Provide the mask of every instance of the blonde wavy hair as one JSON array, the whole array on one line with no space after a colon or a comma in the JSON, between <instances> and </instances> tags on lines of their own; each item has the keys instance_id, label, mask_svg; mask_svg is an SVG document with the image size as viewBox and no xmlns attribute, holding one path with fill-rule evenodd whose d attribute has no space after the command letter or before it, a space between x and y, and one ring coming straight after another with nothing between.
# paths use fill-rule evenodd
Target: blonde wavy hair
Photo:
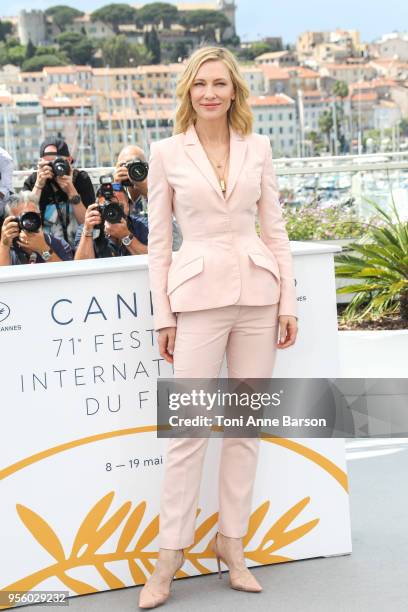
<instances>
[{"instance_id":1,"label":"blonde wavy hair","mask_svg":"<svg viewBox=\"0 0 408 612\"><path fill-rule=\"evenodd\" d=\"M177 81L176 90L176 95L178 99L173 130L173 135L186 131L189 126L194 123L197 115L192 105L190 95L190 88L201 65L208 60L221 60L228 67L235 93L235 98L231 103L227 113L229 123L233 129L243 135L247 135L252 132L253 120L252 112L247 100L251 93L240 71L239 65L233 54L225 47L207 46L196 49L189 58L182 73Z\"/></svg>"}]
</instances>

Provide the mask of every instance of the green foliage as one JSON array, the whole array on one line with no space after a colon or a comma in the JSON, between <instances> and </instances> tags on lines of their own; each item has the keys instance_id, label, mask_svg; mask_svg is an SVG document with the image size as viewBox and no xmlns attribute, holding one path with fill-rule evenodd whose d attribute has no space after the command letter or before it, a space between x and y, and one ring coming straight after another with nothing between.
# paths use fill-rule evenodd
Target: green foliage
<instances>
[{"instance_id":1,"label":"green foliage","mask_svg":"<svg viewBox=\"0 0 408 612\"><path fill-rule=\"evenodd\" d=\"M355 293L342 316L345 321L355 320L395 313L399 310L401 318L408 321L408 311L406 307L408 296L408 222L401 221L393 198L392 207L396 221L374 201L366 198L384 221L384 226L378 227L371 223L364 239L359 243L350 243L350 248L357 252L359 256L343 253L334 256L335 262L339 264L336 268L336 277L355 279L356 283L345 287L338 288L337 293Z\"/></svg>"},{"instance_id":2,"label":"green foliage","mask_svg":"<svg viewBox=\"0 0 408 612\"><path fill-rule=\"evenodd\" d=\"M0 42L0 66L3 66L8 63L8 58L7 49L4 43L2 42Z\"/></svg>"},{"instance_id":3,"label":"green foliage","mask_svg":"<svg viewBox=\"0 0 408 612\"><path fill-rule=\"evenodd\" d=\"M7 53L7 63L15 65L20 66L24 63L26 50L25 45L21 45L17 44L19 45L14 45L10 46L6 45Z\"/></svg>"},{"instance_id":4,"label":"green foliage","mask_svg":"<svg viewBox=\"0 0 408 612\"><path fill-rule=\"evenodd\" d=\"M264 53L273 52L282 50L280 46L271 44L264 41L254 42L250 47L239 50L239 57L243 59L254 60L258 56Z\"/></svg>"},{"instance_id":5,"label":"green foliage","mask_svg":"<svg viewBox=\"0 0 408 612\"><path fill-rule=\"evenodd\" d=\"M200 9L195 10L179 11L179 23L187 28L199 28L204 29L225 28L229 25L229 21L224 14L214 10Z\"/></svg>"},{"instance_id":6,"label":"green foliage","mask_svg":"<svg viewBox=\"0 0 408 612\"><path fill-rule=\"evenodd\" d=\"M45 13L52 18L54 22L62 31L73 22L74 19L83 15L84 13L81 11L66 5L58 5L46 9Z\"/></svg>"},{"instance_id":7,"label":"green foliage","mask_svg":"<svg viewBox=\"0 0 408 612\"><path fill-rule=\"evenodd\" d=\"M71 46L81 41L84 35L75 31L66 31L57 36L55 40L56 40L61 49L64 45Z\"/></svg>"},{"instance_id":8,"label":"green foliage","mask_svg":"<svg viewBox=\"0 0 408 612\"><path fill-rule=\"evenodd\" d=\"M25 59L29 59L34 56L36 52L36 48L34 44L32 42L30 38L26 47L25 55Z\"/></svg>"},{"instance_id":9,"label":"green foliage","mask_svg":"<svg viewBox=\"0 0 408 612\"><path fill-rule=\"evenodd\" d=\"M343 81L336 81L333 87L333 94L342 98L346 98L349 94L349 88L347 83Z\"/></svg>"},{"instance_id":10,"label":"green foliage","mask_svg":"<svg viewBox=\"0 0 408 612\"><path fill-rule=\"evenodd\" d=\"M152 2L154 3L146 4L137 10L136 21L137 26L141 27L145 24L152 24L159 25L162 20L164 24L164 27L169 28L172 23L178 23L178 10L176 6L172 4L160 2Z\"/></svg>"},{"instance_id":11,"label":"green foliage","mask_svg":"<svg viewBox=\"0 0 408 612\"><path fill-rule=\"evenodd\" d=\"M234 34L228 38L223 40L223 45L227 47L232 47L234 54L235 52L235 48L240 46L241 42L241 40L239 36L235 34Z\"/></svg>"},{"instance_id":12,"label":"green foliage","mask_svg":"<svg viewBox=\"0 0 408 612\"><path fill-rule=\"evenodd\" d=\"M93 42L87 37L83 37L81 41L74 45L70 52L68 56L73 63L81 65L86 64L91 64L93 59L93 54L95 50L95 46Z\"/></svg>"},{"instance_id":13,"label":"green foliage","mask_svg":"<svg viewBox=\"0 0 408 612\"><path fill-rule=\"evenodd\" d=\"M54 46L37 46L35 56L30 59L39 58L43 58L44 56L48 57L53 57L57 59L61 63L55 64L43 64L46 65L66 65L69 61L68 57L65 52L61 50ZM45 60L41 59L40 63Z\"/></svg>"},{"instance_id":14,"label":"green foliage","mask_svg":"<svg viewBox=\"0 0 408 612\"><path fill-rule=\"evenodd\" d=\"M117 31L119 24L132 23L136 22L137 10L128 4L117 3L119 4L112 4L106 5L95 11L91 14L91 21L101 21L110 25Z\"/></svg>"},{"instance_id":15,"label":"green foliage","mask_svg":"<svg viewBox=\"0 0 408 612\"><path fill-rule=\"evenodd\" d=\"M12 32L12 23L8 21L1 21L0 19L0 41L5 41L7 36Z\"/></svg>"},{"instance_id":16,"label":"green foliage","mask_svg":"<svg viewBox=\"0 0 408 612\"><path fill-rule=\"evenodd\" d=\"M40 71L46 66L59 66L66 65L66 62L59 57L55 55L48 55L45 54L41 55L37 55L29 59L24 61L22 68L25 71Z\"/></svg>"},{"instance_id":17,"label":"green foliage","mask_svg":"<svg viewBox=\"0 0 408 612\"><path fill-rule=\"evenodd\" d=\"M330 142L330 135L334 125L333 120L333 116L331 111L326 110L318 117L318 125L320 130L326 135L328 142Z\"/></svg>"},{"instance_id":18,"label":"green foliage","mask_svg":"<svg viewBox=\"0 0 408 612\"><path fill-rule=\"evenodd\" d=\"M77 32L68 31L59 35L56 40L60 48L66 55L69 60L74 64L89 64L92 62L95 45L92 40Z\"/></svg>"},{"instance_id":19,"label":"green foliage","mask_svg":"<svg viewBox=\"0 0 408 612\"><path fill-rule=\"evenodd\" d=\"M186 44L181 41L171 44L165 44L167 45L162 44L162 47L165 47L168 51L168 56L171 62L178 62L180 58L185 59L188 55L188 48Z\"/></svg>"},{"instance_id":20,"label":"green foliage","mask_svg":"<svg viewBox=\"0 0 408 612\"><path fill-rule=\"evenodd\" d=\"M144 45L130 44L124 35L119 35L105 40L102 46L102 54L104 65L108 65L111 67L124 67L132 65L134 66L152 63L152 54ZM130 61L132 58L133 62Z\"/></svg>"},{"instance_id":21,"label":"green foliage","mask_svg":"<svg viewBox=\"0 0 408 612\"><path fill-rule=\"evenodd\" d=\"M16 47L21 46L20 43L19 39L15 38L9 38L6 43L7 48Z\"/></svg>"},{"instance_id":22,"label":"green foliage","mask_svg":"<svg viewBox=\"0 0 408 612\"><path fill-rule=\"evenodd\" d=\"M152 58L152 64L159 64L161 60L161 54L160 41L155 28L150 31L145 32L144 39L144 44L147 49L151 52Z\"/></svg>"},{"instance_id":23,"label":"green foliage","mask_svg":"<svg viewBox=\"0 0 408 612\"><path fill-rule=\"evenodd\" d=\"M408 118L402 118L399 125L402 135L406 137L408 136Z\"/></svg>"},{"instance_id":24,"label":"green foliage","mask_svg":"<svg viewBox=\"0 0 408 612\"><path fill-rule=\"evenodd\" d=\"M36 48L36 52L35 54L36 56L49 55L57 55L58 51L57 47L53 46L40 46L40 45Z\"/></svg>"},{"instance_id":25,"label":"green foliage","mask_svg":"<svg viewBox=\"0 0 408 612\"><path fill-rule=\"evenodd\" d=\"M343 206L338 204L327 206L323 206L315 201L310 204L304 205L299 208L284 207L284 216L287 230L290 240L326 240L350 238L358 238L364 235L366 231L365 225L361 223L353 209L347 209Z\"/></svg>"}]
</instances>

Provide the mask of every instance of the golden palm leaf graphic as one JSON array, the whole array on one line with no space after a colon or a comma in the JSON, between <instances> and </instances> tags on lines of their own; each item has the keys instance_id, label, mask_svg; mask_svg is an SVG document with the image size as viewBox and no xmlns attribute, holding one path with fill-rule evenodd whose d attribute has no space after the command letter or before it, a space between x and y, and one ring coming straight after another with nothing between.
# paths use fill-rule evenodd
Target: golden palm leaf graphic
<instances>
[{"instance_id":1,"label":"golden palm leaf graphic","mask_svg":"<svg viewBox=\"0 0 408 612\"><path fill-rule=\"evenodd\" d=\"M139 529L146 510L146 501L142 501L131 511L132 502L127 501L108 517L108 513L114 497L114 491L110 491L94 505L82 522L77 532L69 556L65 553L61 541L50 525L34 511L18 503L17 510L20 519L36 540L56 561L52 564L5 587L1 591L17 591L24 593L32 590L45 580L53 576L59 578L64 585L79 595L100 591L91 585L71 577L67 573L70 569L88 565L95 567L110 589L128 587L105 564L115 561L126 561L135 585L143 584L154 569L153 560L157 559L158 551L145 550L159 534L159 515L155 516L147 526L142 530L135 543L131 544ZM258 546L252 549L248 548L252 539L261 527L271 503L267 500L251 514L247 533L243 540L245 556L260 564L268 564L291 561L291 558L276 554L280 549L301 538L313 529L318 523L320 519L314 519L290 530L290 525L310 502L310 497L306 497L290 508L267 530ZM208 545L199 552L192 552L194 548L201 543L217 523L218 513L216 512L204 520L196 529L194 542L189 548L184 550L186 561L190 562L202 575L213 572L205 566L204 561L215 558ZM115 550L107 553L97 553L102 545L120 528L120 535ZM186 572L179 570L176 574L176 578L189 577ZM197 517L202 512L198 508ZM7 605L0 609L12 607Z\"/></svg>"}]
</instances>

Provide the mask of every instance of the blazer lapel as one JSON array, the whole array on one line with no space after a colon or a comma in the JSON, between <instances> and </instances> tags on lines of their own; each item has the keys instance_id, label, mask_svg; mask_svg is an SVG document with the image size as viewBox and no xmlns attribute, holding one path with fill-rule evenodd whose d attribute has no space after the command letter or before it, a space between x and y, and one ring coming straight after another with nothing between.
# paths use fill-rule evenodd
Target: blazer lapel
<instances>
[{"instance_id":1,"label":"blazer lapel","mask_svg":"<svg viewBox=\"0 0 408 612\"><path fill-rule=\"evenodd\" d=\"M213 167L209 160L205 151L198 137L194 124L191 124L184 134L184 146L187 154L223 201L227 200L231 193L235 185L242 167L247 147L247 142L245 137L236 132L230 127L230 155L226 194L224 195Z\"/></svg>"},{"instance_id":2,"label":"blazer lapel","mask_svg":"<svg viewBox=\"0 0 408 612\"><path fill-rule=\"evenodd\" d=\"M230 153L229 168L225 198L227 200L231 194L233 189L242 170L247 149L248 144L246 138L230 128Z\"/></svg>"}]
</instances>

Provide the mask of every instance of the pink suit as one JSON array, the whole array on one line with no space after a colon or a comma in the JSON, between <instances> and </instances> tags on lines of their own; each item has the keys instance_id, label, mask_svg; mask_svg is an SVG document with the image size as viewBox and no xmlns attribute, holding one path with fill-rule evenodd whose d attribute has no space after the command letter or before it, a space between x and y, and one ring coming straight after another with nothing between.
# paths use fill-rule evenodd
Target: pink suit
<instances>
[{"instance_id":1,"label":"pink suit","mask_svg":"<svg viewBox=\"0 0 408 612\"><path fill-rule=\"evenodd\" d=\"M149 274L155 330L170 326L177 326L173 365L175 378L217 378L226 352L228 376L239 378L268 378L272 376L278 332L278 315L297 315L297 309L292 256L278 198L278 189L268 137L253 133L244 137L230 127L230 163L225 196L192 124L186 132L152 143L149 163L148 186L149 237L148 250ZM204 438L169 439L160 509L160 547L165 548L185 548L193 543L201 472L208 439ZM238 439L224 438L222 450L219 483L219 531L230 537L243 537L247 530L259 445L258 438ZM172 255L172 218L173 210L183 236L181 248ZM257 213L260 225L260 239L256 233L255 221Z\"/></svg>"}]
</instances>

